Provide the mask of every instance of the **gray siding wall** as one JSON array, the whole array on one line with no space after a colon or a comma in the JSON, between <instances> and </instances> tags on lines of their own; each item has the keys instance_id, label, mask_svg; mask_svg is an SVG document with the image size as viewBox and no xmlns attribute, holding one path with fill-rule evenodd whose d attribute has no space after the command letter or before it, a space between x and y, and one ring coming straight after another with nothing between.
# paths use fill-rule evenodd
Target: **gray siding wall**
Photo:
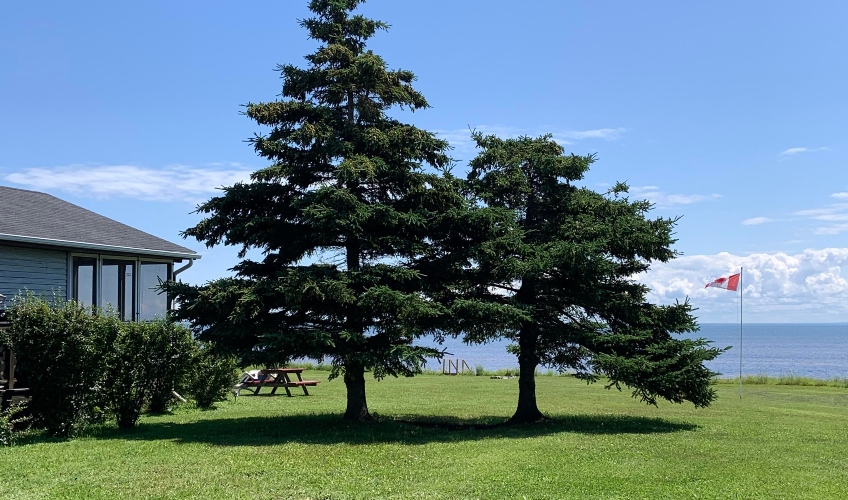
<instances>
[{"instance_id":1,"label":"gray siding wall","mask_svg":"<svg viewBox=\"0 0 848 500\"><path fill-rule=\"evenodd\" d=\"M64 251L50 250L0 245L0 294L7 296L7 305L15 295L24 290L29 290L37 294L46 294L49 298L55 289L61 297L65 298L68 276L68 254Z\"/></svg>"}]
</instances>

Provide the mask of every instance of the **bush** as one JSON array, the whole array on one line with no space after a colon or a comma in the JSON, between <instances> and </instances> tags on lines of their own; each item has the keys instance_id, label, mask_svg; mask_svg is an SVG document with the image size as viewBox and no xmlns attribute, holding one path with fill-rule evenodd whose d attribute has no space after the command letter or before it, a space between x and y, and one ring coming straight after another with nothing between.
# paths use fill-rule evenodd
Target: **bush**
<instances>
[{"instance_id":1,"label":"bush","mask_svg":"<svg viewBox=\"0 0 848 500\"><path fill-rule=\"evenodd\" d=\"M19 402L12 403L6 408L0 408L0 447L13 445L17 436L21 431L22 425L31 419L26 413L26 407L27 403L24 400Z\"/></svg>"},{"instance_id":2,"label":"bush","mask_svg":"<svg viewBox=\"0 0 848 500\"><path fill-rule=\"evenodd\" d=\"M28 294L14 298L12 308L8 311L11 325L7 333L8 341L14 349L21 371L27 374L31 397L29 408L33 416L33 423L44 427L51 435L68 436L79 431L89 423L102 417L99 407L103 404L102 391L107 350L117 338L121 323L114 316L93 314L93 309L54 296L52 302Z\"/></svg>"},{"instance_id":3,"label":"bush","mask_svg":"<svg viewBox=\"0 0 848 500\"><path fill-rule=\"evenodd\" d=\"M197 351L196 343L187 329L166 320L159 320L150 322L121 324L120 332L108 355L107 372L106 398L120 428L134 428L146 404L153 411L166 411L173 399L172 392L188 375Z\"/></svg>"},{"instance_id":4,"label":"bush","mask_svg":"<svg viewBox=\"0 0 848 500\"><path fill-rule=\"evenodd\" d=\"M109 310L101 311L56 297L51 302L29 294L15 298L8 315L12 325L1 340L12 345L22 371L28 375L31 400L29 407L35 425L43 426L51 435L72 436L90 423L102 420L105 408L113 414L120 428L134 427L146 405L154 412L166 411L173 401L173 390L187 390L201 408L208 408L225 397L237 378L235 359L216 356L208 345L199 344L185 327L166 320L140 323L124 323Z\"/></svg>"},{"instance_id":5,"label":"bush","mask_svg":"<svg viewBox=\"0 0 848 500\"><path fill-rule=\"evenodd\" d=\"M193 339L190 331L182 325L166 320L158 320L149 324L154 326L150 332L150 341L148 359L152 372L150 401L148 410L153 413L163 413L169 410L175 400L174 391L184 392L192 367L193 360L197 350L197 342Z\"/></svg>"},{"instance_id":6,"label":"bush","mask_svg":"<svg viewBox=\"0 0 848 500\"><path fill-rule=\"evenodd\" d=\"M209 345L202 345L195 355L190 379L188 384L189 394L193 397L198 408L211 408L216 402L225 400L237 380L237 364L234 358L215 354Z\"/></svg>"},{"instance_id":7,"label":"bush","mask_svg":"<svg viewBox=\"0 0 848 500\"><path fill-rule=\"evenodd\" d=\"M153 365L149 362L151 348L155 338L155 325L143 323L122 323L120 327L119 334L108 351L104 392L108 407L115 417L119 428L131 428L135 426L144 407L150 399L154 375Z\"/></svg>"}]
</instances>

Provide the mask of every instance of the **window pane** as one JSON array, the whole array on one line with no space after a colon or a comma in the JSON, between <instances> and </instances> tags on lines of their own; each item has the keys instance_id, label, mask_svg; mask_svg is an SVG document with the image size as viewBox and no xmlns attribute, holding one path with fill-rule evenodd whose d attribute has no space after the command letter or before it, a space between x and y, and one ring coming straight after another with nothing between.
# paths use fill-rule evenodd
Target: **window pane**
<instances>
[{"instance_id":1,"label":"window pane","mask_svg":"<svg viewBox=\"0 0 848 500\"><path fill-rule=\"evenodd\" d=\"M101 307L107 310L110 306L114 312L118 312L118 266L115 264L106 264L110 261L104 261L101 270Z\"/></svg>"},{"instance_id":2,"label":"window pane","mask_svg":"<svg viewBox=\"0 0 848 500\"><path fill-rule=\"evenodd\" d=\"M87 257L73 257L73 289L72 298L76 300L84 306L90 306L96 303L95 288L95 279L96 259Z\"/></svg>"},{"instance_id":3,"label":"window pane","mask_svg":"<svg viewBox=\"0 0 848 500\"><path fill-rule=\"evenodd\" d=\"M101 269L102 277L101 293L102 305L104 309L110 306L119 316L123 321L132 321L134 317L134 292L135 288L134 271L135 262L122 260L104 260Z\"/></svg>"},{"instance_id":4,"label":"window pane","mask_svg":"<svg viewBox=\"0 0 848 500\"><path fill-rule=\"evenodd\" d=\"M139 320L151 320L159 317L163 317L167 314L168 308L168 303L166 294L159 291L158 288L160 281L167 281L169 278L170 264L165 263L147 262L142 262L139 275L140 289L140 309Z\"/></svg>"},{"instance_id":5,"label":"window pane","mask_svg":"<svg viewBox=\"0 0 848 500\"><path fill-rule=\"evenodd\" d=\"M124 278L122 286L123 290L121 299L122 307L122 318L126 321L131 321L135 320L135 278L134 274L135 262L128 262L122 266L121 271Z\"/></svg>"}]
</instances>

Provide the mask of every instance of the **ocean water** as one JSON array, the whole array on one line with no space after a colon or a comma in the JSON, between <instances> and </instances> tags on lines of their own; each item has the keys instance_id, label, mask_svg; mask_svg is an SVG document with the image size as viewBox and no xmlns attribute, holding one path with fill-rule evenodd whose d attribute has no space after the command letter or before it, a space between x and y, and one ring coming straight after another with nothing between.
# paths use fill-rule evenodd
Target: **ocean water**
<instances>
[{"instance_id":1,"label":"ocean water","mask_svg":"<svg viewBox=\"0 0 848 500\"><path fill-rule=\"evenodd\" d=\"M771 376L790 375L827 379L834 377L848 377L848 323L802 324L752 324L743 324L741 346L743 375L756 375L763 374ZM482 345L468 346L457 339L447 339L442 346L450 355L445 358L465 360L472 369L478 365L490 370L518 367L516 357L506 352L507 341L500 341ZM703 338L713 341L714 347L732 347L706 366L725 377L734 377L739 375L740 333L739 324L702 324L700 331L686 337ZM441 369L441 363L429 362L428 369Z\"/></svg>"}]
</instances>

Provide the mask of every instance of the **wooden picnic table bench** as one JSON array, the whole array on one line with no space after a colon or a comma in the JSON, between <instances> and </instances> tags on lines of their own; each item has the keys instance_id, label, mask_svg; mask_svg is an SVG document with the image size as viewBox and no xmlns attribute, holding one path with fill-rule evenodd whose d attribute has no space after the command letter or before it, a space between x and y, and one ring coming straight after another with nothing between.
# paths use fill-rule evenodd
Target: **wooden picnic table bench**
<instances>
[{"instance_id":1,"label":"wooden picnic table bench","mask_svg":"<svg viewBox=\"0 0 848 500\"><path fill-rule=\"evenodd\" d=\"M258 370L255 376L250 373L244 373L240 382L232 389L237 398L241 390L247 390L257 396L263 387L271 387L271 395L275 394L278 388L283 388L288 396L292 396L290 388L295 387L301 387L305 395L309 395L307 386L316 386L320 382L316 380L303 380L301 375L304 370L303 368L279 368L275 369L266 369ZM292 374L296 375L297 380L291 380L290 375Z\"/></svg>"},{"instance_id":2,"label":"wooden picnic table bench","mask_svg":"<svg viewBox=\"0 0 848 500\"><path fill-rule=\"evenodd\" d=\"M15 388L13 389L0 389L0 411L7 409L11 404L22 401L25 401L29 399L29 388Z\"/></svg>"}]
</instances>

